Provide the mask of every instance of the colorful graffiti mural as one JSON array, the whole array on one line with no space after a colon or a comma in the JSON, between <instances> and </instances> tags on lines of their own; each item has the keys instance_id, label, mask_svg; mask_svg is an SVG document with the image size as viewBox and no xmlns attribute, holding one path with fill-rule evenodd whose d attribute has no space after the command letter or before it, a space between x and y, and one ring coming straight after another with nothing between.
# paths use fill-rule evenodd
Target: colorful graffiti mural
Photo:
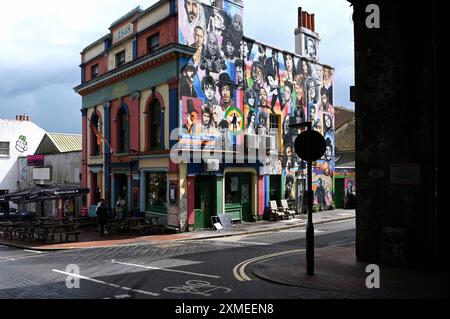
<instances>
[{"instance_id":1,"label":"colorful graffiti mural","mask_svg":"<svg viewBox=\"0 0 450 319\"><path fill-rule=\"evenodd\" d=\"M192 59L180 68L180 92L182 124L182 138L188 139L212 141L214 137L221 136L225 142L222 147L230 149L234 143L242 143L242 138L233 138L242 134L245 129L245 123L241 89L244 80L243 65L240 56L240 47L243 36L243 27L242 22L243 8L235 3L226 1L223 10L207 5L196 0L179 0L179 42L197 49ZM190 129L191 114L198 117L198 121Z\"/></svg>"},{"instance_id":2,"label":"colorful graffiti mural","mask_svg":"<svg viewBox=\"0 0 450 319\"><path fill-rule=\"evenodd\" d=\"M327 151L322 160L317 162L315 169L315 188L319 189L318 196L315 201L328 206L332 205L332 180L335 152L333 91L334 69L316 62L318 57L317 43L305 37L305 54L310 60L302 58L294 54L265 45L244 37L242 25L243 8L232 1L224 1L224 9L213 8L196 0L179 0L179 42L197 49L191 61L180 65L180 121L182 128L181 140L200 145L206 140L211 146L221 136L221 148L231 150L234 144L240 145L244 143L246 135L259 135L259 142L263 136L274 136L279 155L267 157L260 172L264 175L283 175L287 197L294 197L295 187L290 185L292 177L296 181L296 173L304 173L305 165L295 154L294 145L298 133L289 128L289 124L311 121L314 129L325 137L327 144Z\"/></svg>"}]
</instances>

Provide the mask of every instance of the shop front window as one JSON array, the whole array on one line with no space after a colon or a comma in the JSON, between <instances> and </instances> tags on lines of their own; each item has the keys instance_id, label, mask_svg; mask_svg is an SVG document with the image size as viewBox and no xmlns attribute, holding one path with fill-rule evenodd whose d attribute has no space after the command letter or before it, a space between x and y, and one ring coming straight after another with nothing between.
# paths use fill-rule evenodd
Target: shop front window
<instances>
[{"instance_id":1,"label":"shop front window","mask_svg":"<svg viewBox=\"0 0 450 319\"><path fill-rule=\"evenodd\" d=\"M226 177L226 204L240 203L239 184L239 177L235 175L230 175Z\"/></svg>"},{"instance_id":2,"label":"shop front window","mask_svg":"<svg viewBox=\"0 0 450 319\"><path fill-rule=\"evenodd\" d=\"M146 206L147 210L152 211L156 209L156 212L166 212L167 202L167 173L146 173Z\"/></svg>"}]
</instances>

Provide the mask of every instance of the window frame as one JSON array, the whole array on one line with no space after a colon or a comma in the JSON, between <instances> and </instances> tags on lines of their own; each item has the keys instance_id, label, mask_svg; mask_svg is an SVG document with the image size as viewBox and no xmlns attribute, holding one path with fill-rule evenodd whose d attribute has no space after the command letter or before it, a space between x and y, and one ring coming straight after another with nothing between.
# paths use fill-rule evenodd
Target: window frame
<instances>
[{"instance_id":1,"label":"window frame","mask_svg":"<svg viewBox=\"0 0 450 319\"><path fill-rule=\"evenodd\" d=\"M125 49L115 54L115 57L116 67L119 67L125 64L126 62L126 51ZM123 62L121 58L121 57L123 56Z\"/></svg>"},{"instance_id":2,"label":"window frame","mask_svg":"<svg viewBox=\"0 0 450 319\"><path fill-rule=\"evenodd\" d=\"M148 134L148 138L149 140L148 147L150 151L155 150L160 150L162 145L162 140L161 129L162 125L161 116L161 106L159 101L156 98L150 105L148 111L148 127L149 125ZM155 131L159 137L159 142L155 144ZM156 131L154 125L157 124L158 128Z\"/></svg>"},{"instance_id":3,"label":"window frame","mask_svg":"<svg viewBox=\"0 0 450 319\"><path fill-rule=\"evenodd\" d=\"M159 32L147 37L147 53L150 54L151 54L159 50L160 46L160 34ZM155 39L157 39L157 45L153 45L151 41Z\"/></svg>"},{"instance_id":4,"label":"window frame","mask_svg":"<svg viewBox=\"0 0 450 319\"><path fill-rule=\"evenodd\" d=\"M99 77L100 76L99 63L97 63L91 66L91 79L94 79ZM94 73L94 68L97 71L95 72Z\"/></svg>"},{"instance_id":5,"label":"window frame","mask_svg":"<svg viewBox=\"0 0 450 319\"><path fill-rule=\"evenodd\" d=\"M5 143L6 146L2 147L0 147L0 157L9 158L11 154L11 143L8 141L0 141L0 143ZM6 150L6 153L2 153L2 150Z\"/></svg>"},{"instance_id":6,"label":"window frame","mask_svg":"<svg viewBox=\"0 0 450 319\"><path fill-rule=\"evenodd\" d=\"M119 154L127 154L129 151L130 142L129 133L130 126L129 119L129 115L127 111L124 107L121 107L118 112L117 115L116 122L117 120L117 150ZM123 148L122 147L121 148L122 144L123 141ZM122 142L122 135L123 136L123 140Z\"/></svg>"}]
</instances>

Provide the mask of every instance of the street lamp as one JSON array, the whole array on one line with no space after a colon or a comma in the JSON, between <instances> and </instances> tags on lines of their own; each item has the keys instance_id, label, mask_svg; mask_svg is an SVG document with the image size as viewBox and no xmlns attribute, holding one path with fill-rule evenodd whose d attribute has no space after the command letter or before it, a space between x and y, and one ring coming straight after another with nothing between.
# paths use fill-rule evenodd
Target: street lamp
<instances>
[{"instance_id":1,"label":"street lamp","mask_svg":"<svg viewBox=\"0 0 450 319\"><path fill-rule=\"evenodd\" d=\"M312 162L322 158L325 152L326 146L325 138L318 132L312 130L312 122L304 122L289 125L290 128L298 129L307 128L307 130L298 136L295 142L295 150L298 156L303 160L307 161L307 177L308 183L307 198L308 218L306 232L306 247L307 269L307 275L314 275L314 227L312 215L313 207L312 175Z\"/></svg>"}]
</instances>

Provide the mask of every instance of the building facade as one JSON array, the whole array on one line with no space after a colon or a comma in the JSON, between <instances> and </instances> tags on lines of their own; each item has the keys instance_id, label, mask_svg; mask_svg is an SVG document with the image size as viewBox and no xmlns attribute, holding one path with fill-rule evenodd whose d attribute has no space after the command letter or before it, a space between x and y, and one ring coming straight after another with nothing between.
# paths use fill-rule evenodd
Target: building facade
<instances>
[{"instance_id":1,"label":"building facade","mask_svg":"<svg viewBox=\"0 0 450 319\"><path fill-rule=\"evenodd\" d=\"M41 186L60 185L69 185L73 187L81 187L82 149L82 135L76 134L46 133L40 142L34 154L26 157L20 157L18 163L18 175L19 177L17 182L19 190L29 189L37 185ZM19 204L20 210L35 212L38 217L76 217L80 215L83 204L81 196L72 198L40 201Z\"/></svg>"},{"instance_id":2,"label":"building facade","mask_svg":"<svg viewBox=\"0 0 450 319\"><path fill-rule=\"evenodd\" d=\"M17 168L21 161L24 161L21 158L28 155L33 155L37 148L45 133L45 131L30 120L29 116L25 115L18 115L15 120L0 119L0 191L3 193L9 192L9 194L18 190L18 182L20 178L20 175Z\"/></svg>"},{"instance_id":3,"label":"building facade","mask_svg":"<svg viewBox=\"0 0 450 319\"><path fill-rule=\"evenodd\" d=\"M92 215L97 202L104 197L112 208L120 197L126 201L129 214L139 215L143 213L159 215L167 226L182 231L211 226L211 216L228 212L235 221L255 221L263 218L270 200L288 199L294 203L302 195L306 184L305 164L294 154L294 141L299 132L289 129L289 124L311 120L315 129L323 134L327 142L327 152L323 159L315 163L313 180L316 204L320 210L333 207L332 197L334 162L334 145L333 68L318 62L319 36L315 31L315 17L299 9L299 24L295 32L296 54L253 40L243 35L243 1L216 1L215 7L193 0L162 0L146 10L136 8L111 25L109 33L82 51L82 84L74 89L83 97L83 152L82 185L92 189L84 212Z\"/></svg>"}]
</instances>

